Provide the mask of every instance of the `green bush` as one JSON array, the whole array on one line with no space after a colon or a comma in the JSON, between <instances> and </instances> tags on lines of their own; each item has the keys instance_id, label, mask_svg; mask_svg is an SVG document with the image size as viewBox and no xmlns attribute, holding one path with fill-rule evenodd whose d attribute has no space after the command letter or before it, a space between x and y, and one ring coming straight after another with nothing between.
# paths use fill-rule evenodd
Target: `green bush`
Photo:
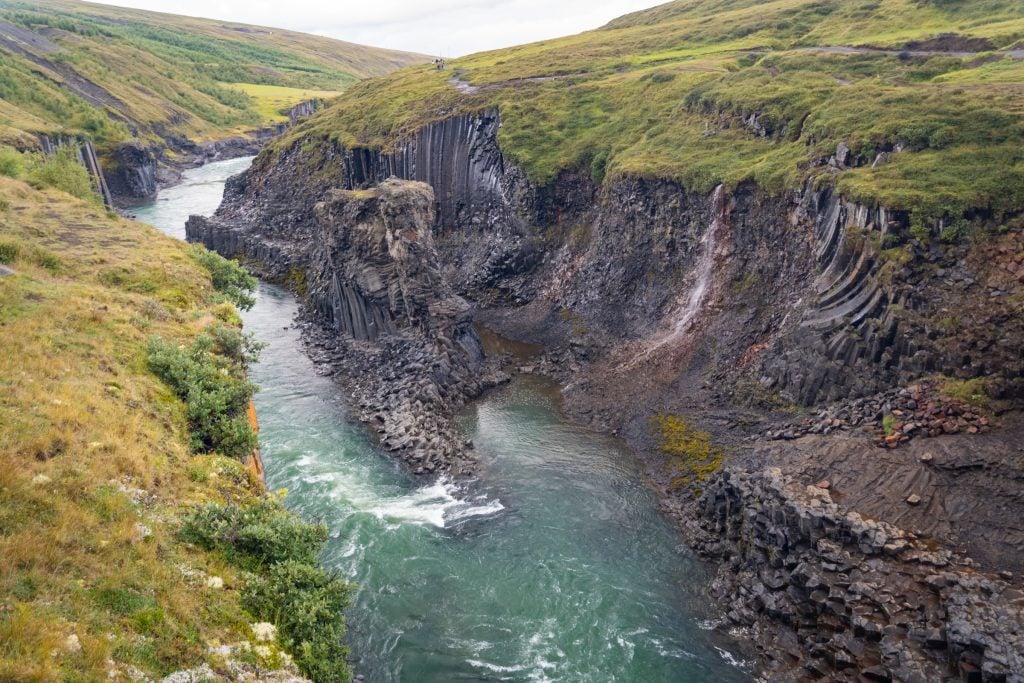
<instances>
[{"instance_id":1,"label":"green bush","mask_svg":"<svg viewBox=\"0 0 1024 683\"><path fill-rule=\"evenodd\" d=\"M272 622L278 627L282 644L291 654L302 671L317 683L341 683L350 680L351 675L346 662L348 650L343 643L346 625L344 611L350 603L354 587L339 577L313 565L294 561L289 561L275 565L264 575L253 576L248 579L242 597L243 607L258 618Z\"/></svg>"},{"instance_id":2,"label":"green bush","mask_svg":"<svg viewBox=\"0 0 1024 683\"><path fill-rule=\"evenodd\" d=\"M150 340L148 361L151 370L173 389L176 395L185 401L192 447L195 452L216 451L226 456L241 459L251 454L258 444L257 436L248 423L246 411L256 388L245 376L246 364L256 358L260 347L247 336L220 325L213 325L196 338L191 347L175 346L155 337Z\"/></svg>"},{"instance_id":3,"label":"green bush","mask_svg":"<svg viewBox=\"0 0 1024 683\"><path fill-rule=\"evenodd\" d=\"M75 150L70 147L62 147L53 155L32 154L29 159L27 179L34 187L53 187L79 198L97 204L101 202L99 195L94 190L92 179L84 167L78 163Z\"/></svg>"},{"instance_id":4,"label":"green bush","mask_svg":"<svg viewBox=\"0 0 1024 683\"><path fill-rule=\"evenodd\" d=\"M943 228L940 233L940 240L947 243L956 243L961 241L970 234L971 225L969 221L961 218L954 221L949 225Z\"/></svg>"},{"instance_id":5,"label":"green bush","mask_svg":"<svg viewBox=\"0 0 1024 683\"><path fill-rule=\"evenodd\" d=\"M215 290L223 294L240 308L244 310L250 310L256 301L251 295L256 289L258 282L247 270L235 261L227 259L215 252L211 251L200 245L192 245L192 255L194 259L210 272Z\"/></svg>"},{"instance_id":6,"label":"green bush","mask_svg":"<svg viewBox=\"0 0 1024 683\"><path fill-rule=\"evenodd\" d=\"M22 154L9 146L0 147L0 175L9 177L19 179L24 171L24 163Z\"/></svg>"},{"instance_id":7,"label":"green bush","mask_svg":"<svg viewBox=\"0 0 1024 683\"><path fill-rule=\"evenodd\" d=\"M281 644L289 651L304 674L317 683L337 683L349 681L351 677L346 661L349 652L343 643L345 631L344 611L350 603L354 587L340 577L317 566L317 557L327 537L326 527L305 522L289 512L276 499L267 499L251 506L209 504L194 511L186 518L181 531L182 539L208 549L220 551L227 560L249 572L242 595L242 604L255 618L273 623L278 627Z\"/></svg>"},{"instance_id":8,"label":"green bush","mask_svg":"<svg viewBox=\"0 0 1024 683\"><path fill-rule=\"evenodd\" d=\"M20 246L12 242L2 241L0 244L0 264L10 264L17 260L20 254Z\"/></svg>"},{"instance_id":9,"label":"green bush","mask_svg":"<svg viewBox=\"0 0 1024 683\"><path fill-rule=\"evenodd\" d=\"M182 538L210 550L219 550L233 563L253 571L287 561L315 564L319 552L327 537L326 527L304 522L274 500L267 499L246 508L233 505L208 504L192 512L182 527Z\"/></svg>"}]
</instances>

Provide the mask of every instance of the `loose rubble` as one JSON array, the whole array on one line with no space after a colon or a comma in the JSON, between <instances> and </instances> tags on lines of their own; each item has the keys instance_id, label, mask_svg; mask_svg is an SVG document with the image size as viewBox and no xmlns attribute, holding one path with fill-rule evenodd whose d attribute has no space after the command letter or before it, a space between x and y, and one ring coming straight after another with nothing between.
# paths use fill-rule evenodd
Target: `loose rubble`
<instances>
[{"instance_id":1,"label":"loose rubble","mask_svg":"<svg viewBox=\"0 0 1024 683\"><path fill-rule=\"evenodd\" d=\"M885 448L896 448L914 438L966 433L975 434L988 432L992 426L992 420L967 402L942 395L936 383L921 382L908 387L896 389L868 397L838 403L817 412L815 416L798 422L788 422L763 430L762 435L771 440L792 440L808 434L826 435L840 431L851 432L859 429L871 434L876 445Z\"/></svg>"}]
</instances>

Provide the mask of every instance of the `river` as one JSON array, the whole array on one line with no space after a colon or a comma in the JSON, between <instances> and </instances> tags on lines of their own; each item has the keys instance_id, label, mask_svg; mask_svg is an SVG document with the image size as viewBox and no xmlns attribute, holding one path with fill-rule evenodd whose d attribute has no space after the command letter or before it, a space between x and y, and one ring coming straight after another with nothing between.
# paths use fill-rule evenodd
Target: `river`
<instances>
[{"instance_id":1,"label":"river","mask_svg":"<svg viewBox=\"0 0 1024 683\"><path fill-rule=\"evenodd\" d=\"M524 377L470 405L459 418L466 435L474 441L481 459L480 478L459 490L445 483L423 483L375 447L363 427L355 423L335 383L319 376L301 349L298 332L291 324L299 304L282 288L261 284L255 307L243 316L246 330L268 345L250 373L262 390L255 396L269 488L287 490L287 506L309 519L324 521L331 533L322 561L359 584L348 618L354 670L371 682L534 681L658 683L749 681L752 675L733 652L734 644L710 629L715 609L702 592L710 576L656 509L656 499L644 485L635 459L617 442L568 423L561 416L556 388L540 378ZM156 202L135 209L138 218L180 239L189 213L210 214L220 201L225 178L246 168L250 158L214 163L186 172L181 185L162 191Z\"/></svg>"}]
</instances>

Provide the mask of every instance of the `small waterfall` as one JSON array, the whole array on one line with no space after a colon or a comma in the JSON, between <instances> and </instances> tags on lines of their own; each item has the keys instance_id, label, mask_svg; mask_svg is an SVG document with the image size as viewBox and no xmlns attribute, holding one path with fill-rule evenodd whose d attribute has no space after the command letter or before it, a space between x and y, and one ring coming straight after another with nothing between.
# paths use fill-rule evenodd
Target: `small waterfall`
<instances>
[{"instance_id":1,"label":"small waterfall","mask_svg":"<svg viewBox=\"0 0 1024 683\"><path fill-rule=\"evenodd\" d=\"M684 304L675 314L676 321L669 332L660 335L654 339L647 349L635 357L634 364L649 357L652 353L666 345L675 342L690 331L694 320L704 304L712 284L720 235L728 220L728 199L724 184L720 184L714 190L711 198L712 210L712 219L700 242L702 246L701 253L694 269L695 281Z\"/></svg>"},{"instance_id":2,"label":"small waterfall","mask_svg":"<svg viewBox=\"0 0 1024 683\"><path fill-rule=\"evenodd\" d=\"M687 332L693 319L699 311L706 297L713 274L719 234L726 221L727 212L725 187L721 184L715 188L712 197L712 211L713 215L711 223L701 240L703 250L696 267L696 281L674 327L673 339Z\"/></svg>"}]
</instances>

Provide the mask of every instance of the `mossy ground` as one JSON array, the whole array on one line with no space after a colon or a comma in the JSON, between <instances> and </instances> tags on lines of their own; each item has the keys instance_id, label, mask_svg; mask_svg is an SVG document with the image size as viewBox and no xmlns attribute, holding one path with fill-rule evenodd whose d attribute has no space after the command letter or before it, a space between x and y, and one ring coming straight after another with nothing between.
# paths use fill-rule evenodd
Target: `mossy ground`
<instances>
[{"instance_id":1,"label":"mossy ground","mask_svg":"<svg viewBox=\"0 0 1024 683\"><path fill-rule=\"evenodd\" d=\"M687 488L696 495L700 495L702 483L721 469L725 458L725 452L721 447L715 444L710 433L698 429L685 417L663 413L659 413L651 418L651 429L658 442L660 451L667 459L671 477L670 484L674 489Z\"/></svg>"},{"instance_id":2,"label":"mossy ground","mask_svg":"<svg viewBox=\"0 0 1024 683\"><path fill-rule=\"evenodd\" d=\"M501 146L537 183L546 183L566 168L589 168L598 181L630 176L673 178L698 191L753 180L775 193L797 186L810 177L835 184L849 197L901 209L917 209L932 219L977 207L1004 213L1024 206L1024 61L996 51L1015 46L1024 36L1024 5L1006 0L966 3L907 0L796 0L712 2L680 1L619 20L599 31L451 60L445 73L423 65L356 85L330 109L276 142L275 149L301 142L332 140L341 144L387 147L424 124L456 114L499 108L502 114ZM947 33L988 41L981 56L897 54L904 45ZM865 163L857 168L829 171L822 165L842 141ZM824 49L836 45L889 47L893 52L849 53ZM876 154L897 146L905 148L872 169ZM761 135L743 124L752 114L768 133ZM453 76L476 89L456 87Z\"/></svg>"},{"instance_id":3,"label":"mossy ground","mask_svg":"<svg viewBox=\"0 0 1024 683\"><path fill-rule=\"evenodd\" d=\"M0 177L0 243L13 276L0 278L0 470L0 680L106 680L111 671L125 673L130 666L156 676L205 662L210 643L246 641L249 620L239 605L237 571L217 555L188 546L176 537L180 517L195 505L211 501L249 503L258 499L260 488L239 462L215 455L191 455L183 405L147 368L147 341L153 334L185 344L212 321L238 321L232 309L212 289L210 276L183 245L144 225L110 216L99 208L55 190L37 190L17 180ZM205 575L223 577L225 589L206 588Z\"/></svg>"}]
</instances>

